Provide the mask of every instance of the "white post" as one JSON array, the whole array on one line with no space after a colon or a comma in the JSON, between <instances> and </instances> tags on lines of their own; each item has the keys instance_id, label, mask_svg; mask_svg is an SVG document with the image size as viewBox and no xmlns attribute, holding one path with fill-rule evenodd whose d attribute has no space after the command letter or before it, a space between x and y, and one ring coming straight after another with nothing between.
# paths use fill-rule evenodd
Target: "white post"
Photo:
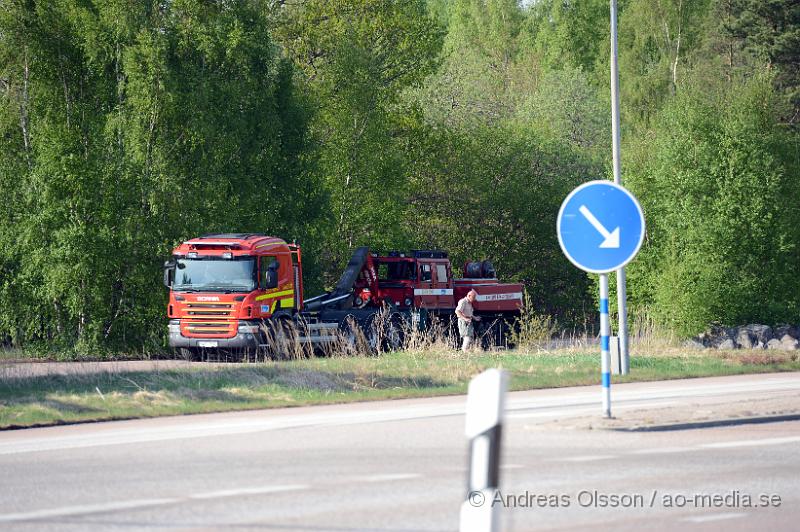
<instances>
[{"instance_id":1,"label":"white post","mask_svg":"<svg viewBox=\"0 0 800 532\"><path fill-rule=\"evenodd\" d=\"M610 341L609 307L608 296L608 274L600 274L599 278L600 284L600 324L601 346L601 364L602 386L602 397L603 415L607 418L611 418L610 377L610 349L609 345Z\"/></svg>"},{"instance_id":2,"label":"white post","mask_svg":"<svg viewBox=\"0 0 800 532\"><path fill-rule=\"evenodd\" d=\"M617 59L618 55L617 44L617 0L610 0L611 36L611 82L612 116L612 133L613 137L612 148L614 183L621 185L620 138L619 84ZM616 270L617 276L617 289L618 317L619 321L618 330L621 364L621 371L623 375L629 373L628 333L627 326L626 275L624 267Z\"/></svg>"},{"instance_id":3,"label":"white post","mask_svg":"<svg viewBox=\"0 0 800 532\"><path fill-rule=\"evenodd\" d=\"M503 370L491 369L480 374L470 382L468 391L465 434L470 439L469 450L469 468L466 499L462 504L460 514L460 532L494 532L499 530L499 505L495 506L493 502L499 486L499 469L503 416L505 405L505 395L508 385L508 376Z\"/></svg>"}]
</instances>

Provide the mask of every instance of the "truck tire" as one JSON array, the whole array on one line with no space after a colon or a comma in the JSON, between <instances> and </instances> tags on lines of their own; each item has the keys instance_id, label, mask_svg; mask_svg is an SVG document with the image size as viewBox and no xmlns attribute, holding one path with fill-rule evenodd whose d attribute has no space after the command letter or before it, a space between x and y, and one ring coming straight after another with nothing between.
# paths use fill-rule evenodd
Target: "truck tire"
<instances>
[{"instance_id":1,"label":"truck tire","mask_svg":"<svg viewBox=\"0 0 800 532\"><path fill-rule=\"evenodd\" d=\"M381 331L380 325L374 315L369 317L363 327L366 354L373 356L379 354L381 347Z\"/></svg>"},{"instance_id":2,"label":"truck tire","mask_svg":"<svg viewBox=\"0 0 800 532\"><path fill-rule=\"evenodd\" d=\"M275 360L283 360L295 358L301 358L304 351L302 346L299 341L299 335L298 330L294 323L288 319L282 318L268 321L265 325L264 330L265 344L264 355Z\"/></svg>"},{"instance_id":3,"label":"truck tire","mask_svg":"<svg viewBox=\"0 0 800 532\"><path fill-rule=\"evenodd\" d=\"M175 351L176 358L187 361L202 361L202 352L200 349L192 348L177 348Z\"/></svg>"},{"instance_id":4,"label":"truck tire","mask_svg":"<svg viewBox=\"0 0 800 532\"><path fill-rule=\"evenodd\" d=\"M339 324L339 331L340 340L338 344L339 349L343 355L353 355L358 354L364 343L364 334L355 317L351 315L347 315Z\"/></svg>"},{"instance_id":5,"label":"truck tire","mask_svg":"<svg viewBox=\"0 0 800 532\"><path fill-rule=\"evenodd\" d=\"M385 318L374 315L369 317L364 327L364 334L368 352L373 355L383 352L387 352L399 350L403 347L405 338L402 315L395 313Z\"/></svg>"},{"instance_id":6,"label":"truck tire","mask_svg":"<svg viewBox=\"0 0 800 532\"><path fill-rule=\"evenodd\" d=\"M486 349L500 348L505 349L510 349L514 347L512 340L515 323L514 317L504 316L498 316L494 317L484 317L479 328L476 331L477 338L480 338L482 347Z\"/></svg>"},{"instance_id":7,"label":"truck tire","mask_svg":"<svg viewBox=\"0 0 800 532\"><path fill-rule=\"evenodd\" d=\"M384 350L389 351L395 351L403 349L405 342L405 323L402 316L396 312L389 318L384 331Z\"/></svg>"}]
</instances>

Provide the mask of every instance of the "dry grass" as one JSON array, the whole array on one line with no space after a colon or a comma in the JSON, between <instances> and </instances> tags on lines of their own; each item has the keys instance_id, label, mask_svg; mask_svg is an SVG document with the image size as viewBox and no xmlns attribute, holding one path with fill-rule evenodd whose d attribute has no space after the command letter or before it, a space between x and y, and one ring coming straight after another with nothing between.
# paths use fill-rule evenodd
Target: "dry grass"
<instances>
[{"instance_id":1,"label":"dry grass","mask_svg":"<svg viewBox=\"0 0 800 532\"><path fill-rule=\"evenodd\" d=\"M234 410L463 393L472 377L489 367L502 367L510 372L514 390L595 384L599 381L599 348L596 343L589 349L560 349L549 352L517 350L458 352L436 336L412 339L416 348L374 356L335 356L304 358L293 360L219 364L187 363L161 366L156 361L148 372L142 369L144 362L108 363L102 368L84 365L84 372L58 370L51 373L42 373L45 364L26 364L23 368L0 365L0 427L21 426ZM631 375L613 378L615 382L621 382L778 371L799 371L800 364L795 353L721 352L708 350L669 354L662 352L631 358Z\"/></svg>"},{"instance_id":2,"label":"dry grass","mask_svg":"<svg viewBox=\"0 0 800 532\"><path fill-rule=\"evenodd\" d=\"M470 379L488 367L502 367L511 373L513 390L595 384L599 381L599 340L593 333L555 332L556 324L551 318L524 311L516 339L520 345L516 350L472 350L465 353L458 350L448 322L436 322L423 331L413 323L400 322L388 311L381 313L368 329L345 326L335 330L336 341L316 349L298 339L303 327L267 330L276 349L247 358L244 363L191 363L182 361L33 364L0 363L0 427L44 425L58 423L344 402L463 393ZM631 374L613 379L618 382L800 370L797 352L727 351L687 349L648 318L646 313L633 314L630 333Z\"/></svg>"}]
</instances>

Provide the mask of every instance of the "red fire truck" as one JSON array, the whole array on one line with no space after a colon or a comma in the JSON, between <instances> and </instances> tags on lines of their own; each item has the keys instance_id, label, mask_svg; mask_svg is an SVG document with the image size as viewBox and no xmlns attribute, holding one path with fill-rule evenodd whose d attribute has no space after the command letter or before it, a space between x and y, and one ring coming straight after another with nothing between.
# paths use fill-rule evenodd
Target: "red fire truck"
<instances>
[{"instance_id":1,"label":"red fire truck","mask_svg":"<svg viewBox=\"0 0 800 532\"><path fill-rule=\"evenodd\" d=\"M446 252L423 250L379 256L363 246L355 250L335 288L331 291L309 299L303 299L302 253L299 245L262 234L209 234L184 242L173 250L172 259L164 263L164 283L170 290L168 308L169 345L186 357L199 358L210 352L263 352L277 354L268 331L292 332L298 342L315 345L331 342L360 328L373 350L383 341L389 349L400 347L404 325L425 328L436 322L453 323L456 303L471 289L476 290L475 313L481 317L476 333L489 343L504 345L511 325L519 314L522 301L522 284L500 284L489 261L465 263L461 278L455 278ZM379 325L392 330L377 330L378 313L389 314Z\"/></svg>"}]
</instances>

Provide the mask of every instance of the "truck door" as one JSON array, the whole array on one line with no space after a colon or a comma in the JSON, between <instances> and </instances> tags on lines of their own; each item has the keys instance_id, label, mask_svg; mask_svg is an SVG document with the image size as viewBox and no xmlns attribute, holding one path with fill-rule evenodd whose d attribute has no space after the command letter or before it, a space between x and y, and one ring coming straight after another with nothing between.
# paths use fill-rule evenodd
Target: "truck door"
<instances>
[{"instance_id":1,"label":"truck door","mask_svg":"<svg viewBox=\"0 0 800 532\"><path fill-rule=\"evenodd\" d=\"M453 292L448 273L448 261L438 261L432 264L434 277L433 288L436 293L436 304L437 308L454 308L455 306L453 299Z\"/></svg>"},{"instance_id":2,"label":"truck door","mask_svg":"<svg viewBox=\"0 0 800 532\"><path fill-rule=\"evenodd\" d=\"M438 298L433 290L434 284L433 278L434 270L432 263L428 260L419 260L417 263L418 270L417 275L417 284L414 291L415 295L416 305L423 308L438 308Z\"/></svg>"}]
</instances>

